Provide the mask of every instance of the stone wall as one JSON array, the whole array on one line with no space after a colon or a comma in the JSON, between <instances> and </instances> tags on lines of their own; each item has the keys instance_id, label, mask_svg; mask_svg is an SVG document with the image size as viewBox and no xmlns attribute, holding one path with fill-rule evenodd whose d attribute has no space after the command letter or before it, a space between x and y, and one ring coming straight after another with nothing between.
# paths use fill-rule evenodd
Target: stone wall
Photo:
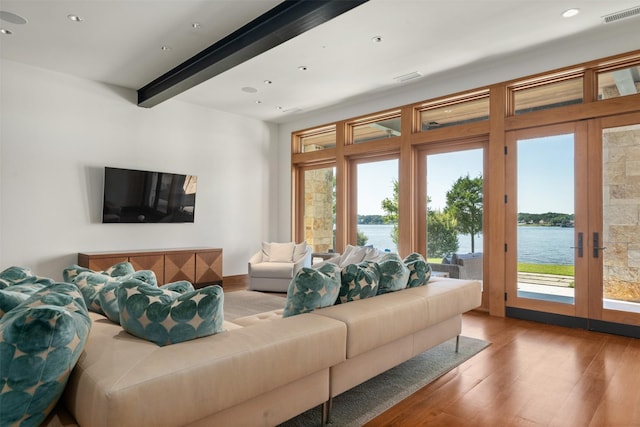
<instances>
[{"instance_id":1,"label":"stone wall","mask_svg":"<svg viewBox=\"0 0 640 427\"><path fill-rule=\"evenodd\" d=\"M640 125L636 125L606 130L603 134L603 245L607 248L603 253L603 271L605 297L640 302Z\"/></svg>"},{"instance_id":2,"label":"stone wall","mask_svg":"<svg viewBox=\"0 0 640 427\"><path fill-rule=\"evenodd\" d=\"M334 217L334 199L333 190L334 182L333 167L306 171L304 180L305 184L305 207L304 225L305 241L312 247L314 252L327 252L331 249L334 249L334 235L333 231Z\"/></svg>"}]
</instances>

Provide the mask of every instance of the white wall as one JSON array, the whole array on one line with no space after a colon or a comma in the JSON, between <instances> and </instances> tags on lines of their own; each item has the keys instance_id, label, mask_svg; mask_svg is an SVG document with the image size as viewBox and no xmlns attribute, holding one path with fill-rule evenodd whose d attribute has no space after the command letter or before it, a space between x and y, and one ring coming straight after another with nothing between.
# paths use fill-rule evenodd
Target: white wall
<instances>
[{"instance_id":1,"label":"white wall","mask_svg":"<svg viewBox=\"0 0 640 427\"><path fill-rule=\"evenodd\" d=\"M77 261L77 252L203 246L221 247L224 251L224 276L246 274L248 259L264 240L275 239L278 232L276 214L277 187L273 179L278 160L270 142L276 140L276 126L252 119L171 100L148 110L135 106L135 91L105 85L8 61L1 61L0 147L0 269L16 265L29 266L38 274L60 280L62 269ZM194 224L101 224L103 169L107 166L192 174L199 176Z\"/></svg>"},{"instance_id":2,"label":"white wall","mask_svg":"<svg viewBox=\"0 0 640 427\"><path fill-rule=\"evenodd\" d=\"M285 166L291 163L290 145L292 132L418 102L486 86L606 57L633 51L639 48L638 18L632 18L603 26L591 31L582 33L577 36L559 40L524 51L499 57L489 58L462 68L431 76L427 76L414 83L401 85L394 89L383 93L373 94L353 99L335 106L311 113L293 115L289 121L282 120L279 129L279 147L278 162L282 165L278 179L278 191L281 195L278 209L280 213L278 221L280 231L291 225L291 169ZM281 238L289 235L284 233Z\"/></svg>"}]
</instances>

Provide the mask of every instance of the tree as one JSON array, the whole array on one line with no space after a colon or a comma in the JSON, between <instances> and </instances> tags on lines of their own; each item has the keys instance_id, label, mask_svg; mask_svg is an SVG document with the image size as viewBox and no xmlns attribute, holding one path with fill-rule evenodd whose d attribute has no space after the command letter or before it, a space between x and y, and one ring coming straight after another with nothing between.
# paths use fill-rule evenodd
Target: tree
<instances>
[{"instance_id":1,"label":"tree","mask_svg":"<svg viewBox=\"0 0 640 427\"><path fill-rule=\"evenodd\" d=\"M393 241L397 247L398 241L398 211L399 200L398 202L399 194L399 183L397 179L393 179L393 194L392 199L386 198L381 202L381 206L385 213L383 217L384 222L388 224L390 223L394 225L391 236Z\"/></svg>"},{"instance_id":2,"label":"tree","mask_svg":"<svg viewBox=\"0 0 640 427\"><path fill-rule=\"evenodd\" d=\"M434 211L429 209L427 219L428 224L427 249L427 256L431 258L442 257L448 254L457 252L459 246L457 233L455 223L455 219L448 213L438 211Z\"/></svg>"},{"instance_id":3,"label":"tree","mask_svg":"<svg viewBox=\"0 0 640 427\"><path fill-rule=\"evenodd\" d=\"M365 246L368 240L368 237L362 231L358 230L357 233L357 245L360 246Z\"/></svg>"},{"instance_id":4,"label":"tree","mask_svg":"<svg viewBox=\"0 0 640 427\"><path fill-rule=\"evenodd\" d=\"M455 219L456 225L456 229L461 233L470 235L471 239L471 253L475 252L475 235L482 231L483 195L483 179L481 175L472 179L467 173L466 177L461 177L456 180L451 189L446 193L447 205L444 212L449 214Z\"/></svg>"}]
</instances>

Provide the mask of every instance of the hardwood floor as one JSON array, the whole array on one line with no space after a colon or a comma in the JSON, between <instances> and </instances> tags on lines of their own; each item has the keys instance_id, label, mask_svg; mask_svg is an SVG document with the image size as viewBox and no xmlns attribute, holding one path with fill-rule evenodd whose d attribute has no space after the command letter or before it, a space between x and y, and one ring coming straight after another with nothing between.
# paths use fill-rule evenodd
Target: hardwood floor
<instances>
[{"instance_id":1,"label":"hardwood floor","mask_svg":"<svg viewBox=\"0 0 640 427\"><path fill-rule=\"evenodd\" d=\"M640 340L618 336L513 319L496 318L480 312L470 312L463 316L463 335L484 339L492 343L488 348L371 421L365 426L563 426L640 426Z\"/></svg>"}]
</instances>

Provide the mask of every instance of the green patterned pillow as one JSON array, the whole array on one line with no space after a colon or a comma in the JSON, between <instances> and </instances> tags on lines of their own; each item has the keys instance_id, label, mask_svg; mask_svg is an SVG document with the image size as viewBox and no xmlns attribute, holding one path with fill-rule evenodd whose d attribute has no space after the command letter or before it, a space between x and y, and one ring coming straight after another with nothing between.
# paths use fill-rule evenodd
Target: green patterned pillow
<instances>
[{"instance_id":1,"label":"green patterned pillow","mask_svg":"<svg viewBox=\"0 0 640 427\"><path fill-rule=\"evenodd\" d=\"M58 401L66 385L68 378L84 347L91 326L91 322L83 299L76 286L68 283L56 283L38 291L0 319L0 413L2 417L2 425L36 426L42 423Z\"/></svg>"},{"instance_id":2,"label":"green patterned pillow","mask_svg":"<svg viewBox=\"0 0 640 427\"><path fill-rule=\"evenodd\" d=\"M399 290L406 288L409 275L409 270L397 253L389 253L382 258L378 263L380 274L380 281L378 290L378 294L382 294Z\"/></svg>"},{"instance_id":3,"label":"green patterned pillow","mask_svg":"<svg viewBox=\"0 0 640 427\"><path fill-rule=\"evenodd\" d=\"M341 285L339 297L341 303L372 297L376 295L378 289L380 277L379 269L377 263L370 261L364 261L357 264L350 264L341 269Z\"/></svg>"},{"instance_id":4,"label":"green patterned pillow","mask_svg":"<svg viewBox=\"0 0 640 427\"><path fill-rule=\"evenodd\" d=\"M336 301L340 291L340 267L332 263L327 263L316 269L303 267L292 280L289 286L283 314L283 318L294 315L313 311L315 309L333 305Z\"/></svg>"},{"instance_id":5,"label":"green patterned pillow","mask_svg":"<svg viewBox=\"0 0 640 427\"><path fill-rule=\"evenodd\" d=\"M431 267L420 253L416 253L414 252L407 256L404 260L405 265L409 268L409 277L407 287L411 288L426 285L430 279L431 275Z\"/></svg>"},{"instance_id":6,"label":"green patterned pillow","mask_svg":"<svg viewBox=\"0 0 640 427\"><path fill-rule=\"evenodd\" d=\"M76 276L84 272L104 274L111 277L119 277L134 273L135 270L132 264L128 262L120 262L103 271L95 271L85 267L82 267L76 264L69 266L63 270L63 281L73 283Z\"/></svg>"},{"instance_id":7,"label":"green patterned pillow","mask_svg":"<svg viewBox=\"0 0 640 427\"><path fill-rule=\"evenodd\" d=\"M109 288L116 287L121 283L132 278L140 280L151 285L156 286L157 282L155 274L150 270L141 270L130 273L124 276L117 276L113 277L103 273L94 272L90 270L81 272L72 279L72 283L76 284L79 288L85 300L85 302L89 310L99 314L106 315L100 303L100 292L106 285Z\"/></svg>"},{"instance_id":8,"label":"green patterned pillow","mask_svg":"<svg viewBox=\"0 0 640 427\"><path fill-rule=\"evenodd\" d=\"M160 346L182 342L218 333L223 331L223 304L224 296L222 288L217 285L210 286L182 294L173 291L152 286L138 280L133 279L123 282L117 289L118 304L120 311L120 323L125 330L133 335L152 342Z\"/></svg>"},{"instance_id":9,"label":"green patterned pillow","mask_svg":"<svg viewBox=\"0 0 640 427\"><path fill-rule=\"evenodd\" d=\"M55 282L51 279L33 275L29 269L18 267L12 267L8 270L12 272L4 276L8 278L5 283L7 286L3 288L0 287L0 317L1 317L27 299L30 295L47 286L51 286ZM10 279L7 277L13 277Z\"/></svg>"},{"instance_id":10,"label":"green patterned pillow","mask_svg":"<svg viewBox=\"0 0 640 427\"><path fill-rule=\"evenodd\" d=\"M106 283L98 293L99 304L104 313L112 322L120 324L120 312L117 297L117 290L121 283L120 281ZM187 281L179 281L159 286L160 289L173 291L182 294L187 292L194 291L193 285ZM134 277L144 282L146 282L139 277ZM146 270L142 270L136 273L144 272Z\"/></svg>"},{"instance_id":11,"label":"green patterned pillow","mask_svg":"<svg viewBox=\"0 0 640 427\"><path fill-rule=\"evenodd\" d=\"M29 268L16 266L12 266L0 272L0 289L3 289L14 284L16 284L26 279L35 276Z\"/></svg>"}]
</instances>

